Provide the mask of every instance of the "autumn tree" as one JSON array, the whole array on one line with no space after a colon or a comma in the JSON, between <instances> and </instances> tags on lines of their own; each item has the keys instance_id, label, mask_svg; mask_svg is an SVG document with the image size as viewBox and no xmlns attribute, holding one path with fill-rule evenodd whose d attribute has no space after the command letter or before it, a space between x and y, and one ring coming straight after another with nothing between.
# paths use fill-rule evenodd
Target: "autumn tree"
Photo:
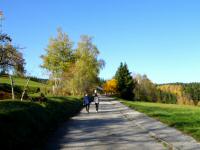
<instances>
[{"instance_id":1,"label":"autumn tree","mask_svg":"<svg viewBox=\"0 0 200 150\"><path fill-rule=\"evenodd\" d=\"M146 75L141 75L139 74L135 76L134 79L136 81L136 85L134 90L135 98L138 101L158 102L165 103L176 103L177 99L177 98L175 94L171 92L166 90L162 90L162 88L161 88L152 82Z\"/></svg>"},{"instance_id":2,"label":"autumn tree","mask_svg":"<svg viewBox=\"0 0 200 150\"><path fill-rule=\"evenodd\" d=\"M106 83L103 84L103 89L106 93L110 93L113 94L117 92L117 83L116 79L110 79L112 80L107 80Z\"/></svg>"},{"instance_id":3,"label":"autumn tree","mask_svg":"<svg viewBox=\"0 0 200 150\"><path fill-rule=\"evenodd\" d=\"M135 95L135 99L141 101L149 101L154 102L158 101L158 92L156 87L154 83L153 85L153 82L149 79L148 78L146 75L142 75L144 76L138 74L134 79L135 79L136 83L136 85L134 91Z\"/></svg>"},{"instance_id":4,"label":"autumn tree","mask_svg":"<svg viewBox=\"0 0 200 150\"><path fill-rule=\"evenodd\" d=\"M67 34L58 29L58 34L56 38L51 38L48 47L44 50L46 50L46 55L42 55L43 63L41 66L49 71L51 79L54 79L54 90L56 86L56 93L65 95L68 94L78 95L82 94L87 91L89 91L96 86L99 79L98 77L100 70L104 65L104 61L99 59L98 60L99 51L92 41L92 38L88 36L81 36L81 38L76 49L72 49L73 43L69 38Z\"/></svg>"},{"instance_id":5,"label":"autumn tree","mask_svg":"<svg viewBox=\"0 0 200 150\"><path fill-rule=\"evenodd\" d=\"M117 82L117 90L122 98L129 99L133 99L134 97L133 90L135 86L133 79L130 72L129 73L128 67L126 63L125 64L121 63L115 75L115 78Z\"/></svg>"},{"instance_id":6,"label":"autumn tree","mask_svg":"<svg viewBox=\"0 0 200 150\"><path fill-rule=\"evenodd\" d=\"M177 103L180 104L191 104L192 101L189 95L185 93L183 86L180 84L167 84L163 85L159 85L157 88L162 92L166 92L170 93L174 95L176 95Z\"/></svg>"},{"instance_id":7,"label":"autumn tree","mask_svg":"<svg viewBox=\"0 0 200 150\"><path fill-rule=\"evenodd\" d=\"M83 35L78 43L78 46L76 50L75 55L76 60L72 68L71 69L73 73L73 75L69 81L68 79L69 88L71 88L71 91L73 95L76 94L83 94L84 92L91 91L96 86L99 79L98 78L98 77L100 70L104 65L104 61L99 59L98 60L99 51L97 47L93 44L92 39L92 38L86 35Z\"/></svg>"}]
</instances>

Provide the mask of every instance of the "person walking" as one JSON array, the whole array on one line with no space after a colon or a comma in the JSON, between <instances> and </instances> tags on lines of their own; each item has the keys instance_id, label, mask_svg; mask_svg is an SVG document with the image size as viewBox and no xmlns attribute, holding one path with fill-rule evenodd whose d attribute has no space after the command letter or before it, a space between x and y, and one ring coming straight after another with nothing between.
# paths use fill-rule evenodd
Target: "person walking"
<instances>
[{"instance_id":1,"label":"person walking","mask_svg":"<svg viewBox=\"0 0 200 150\"><path fill-rule=\"evenodd\" d=\"M84 98L83 99L83 104L86 108L86 110L89 114L90 102L88 94L85 94Z\"/></svg>"},{"instance_id":2,"label":"person walking","mask_svg":"<svg viewBox=\"0 0 200 150\"><path fill-rule=\"evenodd\" d=\"M99 106L99 98L97 94L95 92L94 100L96 108L96 112L98 112Z\"/></svg>"}]
</instances>

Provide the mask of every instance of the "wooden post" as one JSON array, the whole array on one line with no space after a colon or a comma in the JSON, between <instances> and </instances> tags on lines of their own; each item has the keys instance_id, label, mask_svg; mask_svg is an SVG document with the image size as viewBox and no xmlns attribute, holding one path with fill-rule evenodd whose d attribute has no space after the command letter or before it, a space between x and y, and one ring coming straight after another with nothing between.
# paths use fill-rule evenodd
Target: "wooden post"
<instances>
[{"instance_id":1,"label":"wooden post","mask_svg":"<svg viewBox=\"0 0 200 150\"><path fill-rule=\"evenodd\" d=\"M26 85L24 88L21 99L22 102L23 100L23 98L27 88L30 80L30 78L28 78Z\"/></svg>"},{"instance_id":2,"label":"wooden post","mask_svg":"<svg viewBox=\"0 0 200 150\"><path fill-rule=\"evenodd\" d=\"M11 86L12 92L12 100L16 99L15 98L14 89L14 84L12 76L10 74L9 78L10 77Z\"/></svg>"}]
</instances>

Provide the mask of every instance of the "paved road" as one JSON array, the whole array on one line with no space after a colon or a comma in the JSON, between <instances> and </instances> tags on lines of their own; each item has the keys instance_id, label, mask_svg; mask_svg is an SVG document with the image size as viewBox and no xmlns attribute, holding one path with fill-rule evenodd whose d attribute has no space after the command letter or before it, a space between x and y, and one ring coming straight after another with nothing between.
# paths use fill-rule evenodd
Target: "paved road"
<instances>
[{"instance_id":1,"label":"paved road","mask_svg":"<svg viewBox=\"0 0 200 150\"><path fill-rule=\"evenodd\" d=\"M54 137L49 140L49 144L47 145L47 149L52 150L60 149L79 150L122 150L162 150L169 149L162 143L157 140L157 139L150 135L148 131L140 127L132 121L126 118L124 114L129 109L120 103L110 98L105 97L101 97L100 108L98 114L95 110L94 104L91 105L90 111L89 115L84 108L79 115L74 117L69 121L64 124L55 134Z\"/></svg>"}]
</instances>

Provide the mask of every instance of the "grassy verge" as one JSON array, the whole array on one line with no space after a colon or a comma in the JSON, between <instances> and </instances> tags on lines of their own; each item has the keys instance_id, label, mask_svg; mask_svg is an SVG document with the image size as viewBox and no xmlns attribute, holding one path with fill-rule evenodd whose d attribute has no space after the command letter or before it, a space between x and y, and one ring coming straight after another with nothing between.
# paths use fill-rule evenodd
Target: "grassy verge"
<instances>
[{"instance_id":1,"label":"grassy verge","mask_svg":"<svg viewBox=\"0 0 200 150\"><path fill-rule=\"evenodd\" d=\"M0 104L0 149L31 149L36 147L40 147L44 143L49 132L50 131L55 128L58 123L74 115L79 112L82 107L82 101L80 98L70 97L49 97L47 102L43 103L22 102L18 101L1 101Z\"/></svg>"},{"instance_id":2,"label":"grassy verge","mask_svg":"<svg viewBox=\"0 0 200 150\"><path fill-rule=\"evenodd\" d=\"M165 123L172 127L174 127L185 133L190 135L196 139L196 140L200 141L200 109L199 107L191 106L187 106L172 104L149 103L145 102L136 102L121 100L123 104L124 104L136 110L144 113L148 115L149 116L153 117L160 121Z\"/></svg>"}]
</instances>

